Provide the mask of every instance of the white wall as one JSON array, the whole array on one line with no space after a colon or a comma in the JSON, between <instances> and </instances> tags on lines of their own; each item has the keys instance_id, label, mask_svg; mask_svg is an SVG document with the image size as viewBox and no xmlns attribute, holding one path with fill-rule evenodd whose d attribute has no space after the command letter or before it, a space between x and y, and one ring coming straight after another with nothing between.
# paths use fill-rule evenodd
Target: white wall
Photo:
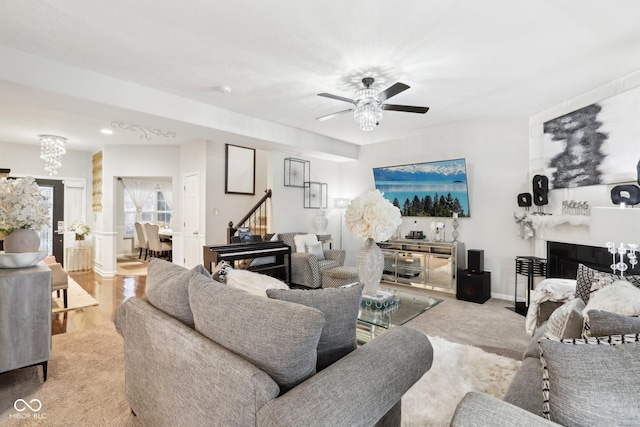
<instances>
[{"instance_id":1,"label":"white wall","mask_svg":"<svg viewBox=\"0 0 640 427\"><path fill-rule=\"evenodd\" d=\"M531 116L529 120L530 134L530 152L529 173L531 178L536 174L544 174L543 129L544 122L561 116L609 97L614 96L632 88L640 86L640 70L574 97ZM546 257L546 241L556 241L596 246L604 246L604 242L600 236L607 235L607 230L597 229L600 224L604 224L608 221L600 221L596 225L586 226L572 226L567 224L557 227L541 229L536 233L535 246L535 255ZM587 201L593 207L614 207L610 198L611 189L617 184L610 184L551 190L549 194L549 205L545 206L545 212L556 214L562 213L562 200ZM625 227L629 233L628 242L640 242L640 228L635 220ZM607 228L618 225L622 218L623 212L616 216L616 212L612 211L612 215ZM635 158L634 165L640 158L640 135L637 135L638 139L637 149L628 155ZM638 182L628 182L633 185Z\"/></svg>"},{"instance_id":2,"label":"white wall","mask_svg":"<svg viewBox=\"0 0 640 427\"><path fill-rule=\"evenodd\" d=\"M464 243L466 249L483 249L485 253L485 269L492 272L492 297L512 300L513 296L515 275L514 260L516 256L529 255L532 249L530 242L524 241L517 236L517 227L512 215L517 209L516 195L529 189L528 166L528 128L527 119L518 120L483 122L478 121L449 124L426 129L424 134L418 137L362 147L358 161L340 164L341 196L353 198L366 191L375 189L372 168L421 162L465 158L467 167L469 192L470 218L460 218L459 223L459 241ZM345 230L344 240L348 264L355 265L355 254L363 242ZM432 218L404 217L402 227L405 232L415 229L414 223L427 234ZM445 219L447 240L451 239L451 218Z\"/></svg>"}]
</instances>

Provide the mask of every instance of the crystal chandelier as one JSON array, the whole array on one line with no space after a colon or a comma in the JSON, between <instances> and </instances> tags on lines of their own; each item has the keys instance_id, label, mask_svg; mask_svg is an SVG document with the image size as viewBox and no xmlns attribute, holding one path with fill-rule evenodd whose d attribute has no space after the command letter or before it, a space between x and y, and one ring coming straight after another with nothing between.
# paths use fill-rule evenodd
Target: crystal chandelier
<instances>
[{"instance_id":1,"label":"crystal chandelier","mask_svg":"<svg viewBox=\"0 0 640 427\"><path fill-rule=\"evenodd\" d=\"M41 154L40 158L46 162L44 169L51 175L57 175L57 169L62 167L61 158L66 152L65 143L66 145L66 138L52 135L39 135L41 143Z\"/></svg>"},{"instance_id":2,"label":"crystal chandelier","mask_svg":"<svg viewBox=\"0 0 640 427\"><path fill-rule=\"evenodd\" d=\"M354 118L359 125L361 130L366 131L370 131L374 129L382 119L382 111L381 102L376 97L379 95L380 91L369 86L372 82L364 88L357 91L354 97L354 102L356 106L354 114Z\"/></svg>"}]
</instances>

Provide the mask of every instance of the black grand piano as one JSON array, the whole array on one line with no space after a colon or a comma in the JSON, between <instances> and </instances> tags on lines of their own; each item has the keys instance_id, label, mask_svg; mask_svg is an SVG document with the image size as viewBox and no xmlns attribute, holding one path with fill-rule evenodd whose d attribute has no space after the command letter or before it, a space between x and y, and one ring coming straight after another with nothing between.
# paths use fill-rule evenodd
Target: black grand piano
<instances>
[{"instance_id":1,"label":"black grand piano","mask_svg":"<svg viewBox=\"0 0 640 427\"><path fill-rule=\"evenodd\" d=\"M237 261L260 260L260 262L248 263L248 270L265 274L282 279L287 283L290 283L291 247L280 241L260 241L262 242L236 243L212 246L204 245L203 259L205 268L210 272L217 263L221 261L227 261L234 269L237 265ZM273 256L273 262L268 258Z\"/></svg>"}]
</instances>

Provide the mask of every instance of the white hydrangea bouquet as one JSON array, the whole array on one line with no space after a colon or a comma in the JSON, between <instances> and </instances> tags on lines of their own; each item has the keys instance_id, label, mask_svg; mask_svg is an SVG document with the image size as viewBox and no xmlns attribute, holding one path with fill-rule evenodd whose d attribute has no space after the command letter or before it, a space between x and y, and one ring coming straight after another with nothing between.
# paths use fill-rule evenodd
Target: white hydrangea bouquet
<instances>
[{"instance_id":1,"label":"white hydrangea bouquet","mask_svg":"<svg viewBox=\"0 0 640 427\"><path fill-rule=\"evenodd\" d=\"M394 235L397 229L402 223L400 210L385 198L379 190L373 190L357 198L350 203L345 214L346 228L358 237L365 239L370 238L378 242L387 240Z\"/></svg>"},{"instance_id":2,"label":"white hydrangea bouquet","mask_svg":"<svg viewBox=\"0 0 640 427\"><path fill-rule=\"evenodd\" d=\"M8 179L4 177L0 179L0 231L7 235L17 229L39 229L49 221L49 212L34 178L30 177L15 179Z\"/></svg>"},{"instance_id":3,"label":"white hydrangea bouquet","mask_svg":"<svg viewBox=\"0 0 640 427\"><path fill-rule=\"evenodd\" d=\"M86 235L87 235L91 232L91 228L88 225L78 221L76 221L71 225L70 230L74 232L75 232L76 238L76 240L84 240Z\"/></svg>"}]
</instances>

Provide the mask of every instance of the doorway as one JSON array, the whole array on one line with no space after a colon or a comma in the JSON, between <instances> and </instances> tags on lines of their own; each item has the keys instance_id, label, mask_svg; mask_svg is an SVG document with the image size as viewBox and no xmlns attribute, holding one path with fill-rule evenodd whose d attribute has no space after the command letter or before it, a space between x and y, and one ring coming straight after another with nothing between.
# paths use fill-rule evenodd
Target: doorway
<instances>
[{"instance_id":1,"label":"doorway","mask_svg":"<svg viewBox=\"0 0 640 427\"><path fill-rule=\"evenodd\" d=\"M57 262L63 264L64 256L64 234L65 230L64 219L64 182L60 180L36 179L36 182L39 187L49 212L49 223L44 225L39 232L41 242L40 251L46 251L50 255L54 255Z\"/></svg>"}]
</instances>

